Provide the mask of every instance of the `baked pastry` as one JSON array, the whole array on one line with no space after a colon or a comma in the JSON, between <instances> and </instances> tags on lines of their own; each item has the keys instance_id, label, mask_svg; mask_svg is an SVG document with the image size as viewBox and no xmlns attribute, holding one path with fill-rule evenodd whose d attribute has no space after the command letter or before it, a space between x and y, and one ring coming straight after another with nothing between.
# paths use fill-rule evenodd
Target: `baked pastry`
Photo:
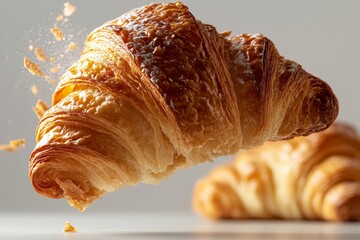
<instances>
[{"instance_id":1,"label":"baked pastry","mask_svg":"<svg viewBox=\"0 0 360 240\"><path fill-rule=\"evenodd\" d=\"M350 220L360 220L360 139L355 129L347 125L338 123L321 133L316 133L306 137L298 137L291 140L265 143L263 146L240 153L231 164L221 166L214 169L211 173L196 184L194 191L193 201L194 209L200 214L210 218L254 218L315 219L345 221Z\"/></svg>"},{"instance_id":2,"label":"baked pastry","mask_svg":"<svg viewBox=\"0 0 360 240\"><path fill-rule=\"evenodd\" d=\"M122 187L139 183L157 183L178 168L188 167L222 155L233 154L240 149L259 145L268 140L286 139L326 129L334 121L338 112L337 100L329 86L324 82L308 73L298 64L281 57L272 42L260 34L229 37L228 33L218 34L215 27L199 22L181 2L165 4L152 4L132 11L96 29L88 36L82 56L62 77L53 95L52 107L41 118L36 134L38 143L30 158L29 175L35 190L48 197L55 198L65 197L73 207L83 210L94 200L106 193Z\"/></svg>"}]
</instances>

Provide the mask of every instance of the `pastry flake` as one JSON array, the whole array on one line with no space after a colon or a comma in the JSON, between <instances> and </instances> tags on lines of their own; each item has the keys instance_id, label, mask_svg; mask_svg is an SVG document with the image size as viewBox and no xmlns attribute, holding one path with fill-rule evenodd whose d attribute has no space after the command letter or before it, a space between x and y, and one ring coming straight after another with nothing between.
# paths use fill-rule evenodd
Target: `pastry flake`
<instances>
[{"instance_id":1,"label":"pastry flake","mask_svg":"<svg viewBox=\"0 0 360 240\"><path fill-rule=\"evenodd\" d=\"M78 232L77 231L76 227L75 227L72 225L71 224L68 220L67 222L66 220L64 230L62 231L69 233L69 232L74 233Z\"/></svg>"},{"instance_id":2,"label":"pastry flake","mask_svg":"<svg viewBox=\"0 0 360 240\"><path fill-rule=\"evenodd\" d=\"M50 29L51 32L57 41L61 41L65 40L64 34L62 30L61 29L57 27L54 27Z\"/></svg>"},{"instance_id":3,"label":"pastry flake","mask_svg":"<svg viewBox=\"0 0 360 240\"><path fill-rule=\"evenodd\" d=\"M24 66L31 74L36 75L42 77L46 77L46 74L41 71L43 70L41 70L39 65L34 63L35 62L30 61L29 59L25 57L24 60Z\"/></svg>"},{"instance_id":4,"label":"pastry flake","mask_svg":"<svg viewBox=\"0 0 360 240\"><path fill-rule=\"evenodd\" d=\"M40 120L41 118L44 114L49 108L49 107L45 102L40 99L39 99L36 104L35 107L32 108L35 113Z\"/></svg>"}]
</instances>

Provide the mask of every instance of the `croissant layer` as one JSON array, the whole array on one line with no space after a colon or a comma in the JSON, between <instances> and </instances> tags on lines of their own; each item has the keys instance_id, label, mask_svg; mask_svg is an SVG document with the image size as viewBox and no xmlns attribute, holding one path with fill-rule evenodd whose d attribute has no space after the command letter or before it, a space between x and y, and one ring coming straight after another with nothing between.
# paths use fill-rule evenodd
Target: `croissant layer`
<instances>
[{"instance_id":1,"label":"croissant layer","mask_svg":"<svg viewBox=\"0 0 360 240\"><path fill-rule=\"evenodd\" d=\"M214 27L197 21L184 4L178 2L166 4L153 4L132 10L94 30L87 38L82 56L64 74L53 95L53 105L42 118L38 126L36 135L38 143L30 158L29 174L34 188L43 195L54 198L64 197L77 208L83 209L95 199L108 192L129 185L134 185L140 182L156 183L168 176L178 168L188 167L223 155L232 154L243 148L257 146L268 140L285 139L300 135L305 135L327 128L336 118L338 110L337 100L329 86L324 82L308 73L299 65L280 56L272 42L260 34L245 34L233 37L218 33Z\"/></svg>"}]
</instances>

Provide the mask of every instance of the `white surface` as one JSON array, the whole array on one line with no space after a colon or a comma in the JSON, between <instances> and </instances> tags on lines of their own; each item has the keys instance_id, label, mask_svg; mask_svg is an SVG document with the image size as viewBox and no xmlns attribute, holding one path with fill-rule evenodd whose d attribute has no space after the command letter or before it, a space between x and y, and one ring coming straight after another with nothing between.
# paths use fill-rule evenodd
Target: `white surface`
<instances>
[{"instance_id":1,"label":"white surface","mask_svg":"<svg viewBox=\"0 0 360 240\"><path fill-rule=\"evenodd\" d=\"M360 227L359 223L332 223L312 221L223 221L214 222L191 214L168 213L125 214L89 214L85 213L71 214L29 214L0 214L0 240L17 239L64 239L89 240L98 239L102 240L119 239L266 239L360 239ZM65 221L69 221L78 229L78 233L64 233L63 229Z\"/></svg>"}]
</instances>

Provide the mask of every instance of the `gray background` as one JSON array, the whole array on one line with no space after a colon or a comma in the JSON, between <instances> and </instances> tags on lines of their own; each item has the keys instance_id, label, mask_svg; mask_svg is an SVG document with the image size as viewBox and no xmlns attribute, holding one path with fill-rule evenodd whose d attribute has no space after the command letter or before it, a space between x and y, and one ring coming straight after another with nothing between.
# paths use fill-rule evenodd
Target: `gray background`
<instances>
[{"instance_id":1,"label":"gray background","mask_svg":"<svg viewBox=\"0 0 360 240\"><path fill-rule=\"evenodd\" d=\"M305 69L328 82L336 93L340 103L340 113L339 118L360 126L360 115L358 109L360 101L359 84L360 1L309 1L291 1L287 0L269 1L184 1L196 17L204 22L215 25L219 32L230 28L236 34L247 32L264 34L274 41L281 54L302 64ZM31 109L37 99L30 91L30 86L35 83L40 87L40 97L49 103L52 89L44 80L32 76L22 69L23 56L34 57L27 48L30 43L43 45L52 38L48 31L54 22L54 18L62 9L63 1L35 0L30 1L0 0L0 143L6 143L11 139L25 137L27 141L27 147L15 153L0 152L0 212L11 211L75 211L63 200L51 200L38 195L32 188L28 179L27 172L29 155L35 145L34 134L38 120ZM129 211L191 211L191 195L194 182L216 165L225 162L227 158L221 158L212 163L207 163L185 170L180 170L157 186L151 186L142 184L109 194L88 208L87 212L108 211L122 212ZM72 26L65 31L72 32L77 43L83 42L87 33L104 22L112 19L134 8L150 3L150 1L120 1L100 0L102 1L72 1L79 9L71 19ZM77 56L78 52L64 58L63 67L71 63ZM55 50L47 45L50 52Z\"/></svg>"}]
</instances>

